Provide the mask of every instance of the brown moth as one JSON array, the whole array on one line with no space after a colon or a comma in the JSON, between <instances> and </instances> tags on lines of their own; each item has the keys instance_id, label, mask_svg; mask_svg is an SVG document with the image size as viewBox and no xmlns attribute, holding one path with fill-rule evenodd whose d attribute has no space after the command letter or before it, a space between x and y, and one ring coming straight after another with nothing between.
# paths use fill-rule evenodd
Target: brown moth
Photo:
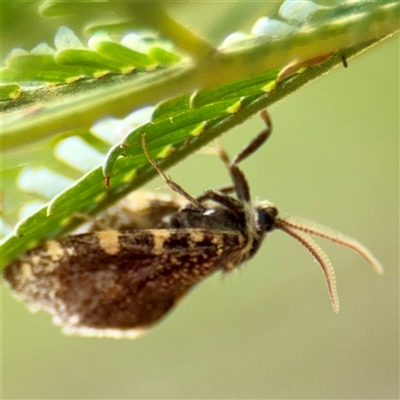
<instances>
[{"instance_id":1,"label":"brown moth","mask_svg":"<svg viewBox=\"0 0 400 400\"><path fill-rule=\"evenodd\" d=\"M379 274L383 273L383 268L371 252L354 239L309 221L288 217L279 217L277 208L269 202L252 202L248 183L238 164L258 149L270 135L272 127L267 111L260 113L267 126L231 161L222 148L218 152L229 172L233 184L216 190L209 190L195 199L164 174L151 157L147 149L144 134L142 138L143 149L149 161L172 189L183 197L165 197L148 194L134 193L98 217L87 232L49 241L43 245L27 252L9 264L2 275L17 296L26 302L34 310L44 310L52 314L55 323L62 326L64 331L89 336L125 337L132 338L150 328L166 315L189 290L216 271L229 272L255 255L268 232L275 230L284 231L302 244L314 257L323 270L333 309L338 312L339 305L333 268L327 256L309 235L315 235L348 247L366 259Z\"/></svg>"}]
</instances>

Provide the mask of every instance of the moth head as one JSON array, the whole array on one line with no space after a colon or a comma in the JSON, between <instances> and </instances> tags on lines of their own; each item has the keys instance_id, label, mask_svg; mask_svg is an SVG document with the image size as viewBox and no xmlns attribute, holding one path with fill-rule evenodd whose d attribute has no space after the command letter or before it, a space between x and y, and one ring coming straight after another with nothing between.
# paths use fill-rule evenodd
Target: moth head
<instances>
[{"instance_id":1,"label":"moth head","mask_svg":"<svg viewBox=\"0 0 400 400\"><path fill-rule=\"evenodd\" d=\"M272 205L272 203L266 201L260 203L256 205L256 214L257 224L260 230L264 232L269 232L273 230L276 226L276 218L278 214L278 211L276 207Z\"/></svg>"}]
</instances>

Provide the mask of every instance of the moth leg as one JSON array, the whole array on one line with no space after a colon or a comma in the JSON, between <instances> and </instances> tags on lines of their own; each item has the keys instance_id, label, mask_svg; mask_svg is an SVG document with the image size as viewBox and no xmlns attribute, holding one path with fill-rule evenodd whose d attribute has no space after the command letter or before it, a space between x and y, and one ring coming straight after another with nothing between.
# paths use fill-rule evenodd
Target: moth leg
<instances>
[{"instance_id":1,"label":"moth leg","mask_svg":"<svg viewBox=\"0 0 400 400\"><path fill-rule=\"evenodd\" d=\"M242 212L243 206L240 201L222 192L216 191L218 190L214 190L210 189L212 190L207 190L204 195L205 197L206 195L208 199L213 201L224 206L230 210L236 213Z\"/></svg>"},{"instance_id":2,"label":"moth leg","mask_svg":"<svg viewBox=\"0 0 400 400\"><path fill-rule=\"evenodd\" d=\"M197 209L201 212L205 212L206 208L202 204L183 189L180 185L175 182L170 178L160 169L155 161L151 156L149 152L146 144L145 133L142 133L141 142L144 153L150 163L153 167L159 174L165 182L171 189L184 197Z\"/></svg>"},{"instance_id":3,"label":"moth leg","mask_svg":"<svg viewBox=\"0 0 400 400\"><path fill-rule=\"evenodd\" d=\"M262 110L259 115L262 118L267 127L251 140L251 141L243 150L238 153L232 162L232 164L238 164L246 158L255 152L260 147L264 144L271 134L272 132L272 121L267 111L268 110Z\"/></svg>"},{"instance_id":4,"label":"moth leg","mask_svg":"<svg viewBox=\"0 0 400 400\"><path fill-rule=\"evenodd\" d=\"M250 192L248 183L246 179L242 170L235 163L231 162L229 157L220 144L217 148L217 153L220 158L223 162L228 170L232 180L233 184L234 190L239 200L246 202L250 202Z\"/></svg>"},{"instance_id":5,"label":"moth leg","mask_svg":"<svg viewBox=\"0 0 400 400\"><path fill-rule=\"evenodd\" d=\"M197 197L195 199L201 203L207 200L213 200L209 194L210 191L215 192L224 193L222 194L227 194L231 193L235 191L235 189L233 185L224 185L226 186L219 187L219 188L207 191L201 195Z\"/></svg>"},{"instance_id":6,"label":"moth leg","mask_svg":"<svg viewBox=\"0 0 400 400\"><path fill-rule=\"evenodd\" d=\"M260 115L266 125L266 128L260 132L257 136L253 138L251 142L231 161L228 155L220 145L217 150L220 158L222 160L229 172L235 189L236 194L239 200L248 203L250 202L250 192L248 183L242 171L238 166L239 163L252 154L268 139L272 131L272 123L267 111L263 110Z\"/></svg>"},{"instance_id":7,"label":"moth leg","mask_svg":"<svg viewBox=\"0 0 400 400\"><path fill-rule=\"evenodd\" d=\"M243 207L241 202L232 197L227 194L235 192L235 187L232 185L227 185L216 189L212 189L208 190L204 193L196 198L198 201L202 202L208 200L214 201L214 202L222 205L229 209L236 214L241 214Z\"/></svg>"}]
</instances>

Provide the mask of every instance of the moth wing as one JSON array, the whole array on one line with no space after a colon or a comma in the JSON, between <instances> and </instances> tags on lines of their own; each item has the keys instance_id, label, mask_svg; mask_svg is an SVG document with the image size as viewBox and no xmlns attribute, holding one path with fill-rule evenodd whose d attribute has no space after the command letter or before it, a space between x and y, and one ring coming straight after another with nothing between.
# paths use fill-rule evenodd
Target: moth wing
<instances>
[{"instance_id":1,"label":"moth wing","mask_svg":"<svg viewBox=\"0 0 400 400\"><path fill-rule=\"evenodd\" d=\"M133 336L137 330L150 327L166 314L188 290L204 278L231 261L232 252L226 251L239 246L242 237L236 232L225 231L213 232L201 229L179 230L160 230L116 231L103 231L69 236L56 241L49 241L45 245L29 251L5 268L4 277L19 296L34 308L46 310L54 316L54 321L69 331L82 332L92 336Z\"/></svg>"},{"instance_id":2,"label":"moth wing","mask_svg":"<svg viewBox=\"0 0 400 400\"><path fill-rule=\"evenodd\" d=\"M167 194L155 194L151 192L139 191L135 191L130 194L97 216L88 227L87 231L96 231L106 228L116 230L151 229L159 225L166 215L176 212L185 205L187 204L187 200L182 198L182 196L178 196Z\"/></svg>"}]
</instances>

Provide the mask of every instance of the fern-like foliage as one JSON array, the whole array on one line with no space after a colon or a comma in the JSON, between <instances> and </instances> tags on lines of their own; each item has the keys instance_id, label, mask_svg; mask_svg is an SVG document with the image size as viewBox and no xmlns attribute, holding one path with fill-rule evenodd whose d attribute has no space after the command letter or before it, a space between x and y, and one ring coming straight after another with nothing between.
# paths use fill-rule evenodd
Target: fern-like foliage
<instances>
[{"instance_id":1,"label":"fern-like foliage","mask_svg":"<svg viewBox=\"0 0 400 400\"><path fill-rule=\"evenodd\" d=\"M86 42L66 26L60 27L55 34L54 47L44 43L39 44L30 51L15 49L5 58L1 72L3 179L3 193L7 210L3 217L4 231L10 230L2 245L1 262L2 267L22 252L44 240L71 231L79 222L74 213L95 214L153 177L155 173L144 156L140 143L141 134L145 132L150 152L164 170L233 127L349 58L397 31L399 27L399 2L393 0L366 2L340 1L325 7L309 1L298 2L285 0L276 14L255 18L251 32L231 32L220 45L211 44L177 22L162 3L121 2L82 2L45 1L39 6L43 16L64 16L66 23L85 14L94 18L85 30L90 36ZM105 188L104 177L110 178L110 188ZM15 228L10 227L19 220Z\"/></svg>"}]
</instances>

